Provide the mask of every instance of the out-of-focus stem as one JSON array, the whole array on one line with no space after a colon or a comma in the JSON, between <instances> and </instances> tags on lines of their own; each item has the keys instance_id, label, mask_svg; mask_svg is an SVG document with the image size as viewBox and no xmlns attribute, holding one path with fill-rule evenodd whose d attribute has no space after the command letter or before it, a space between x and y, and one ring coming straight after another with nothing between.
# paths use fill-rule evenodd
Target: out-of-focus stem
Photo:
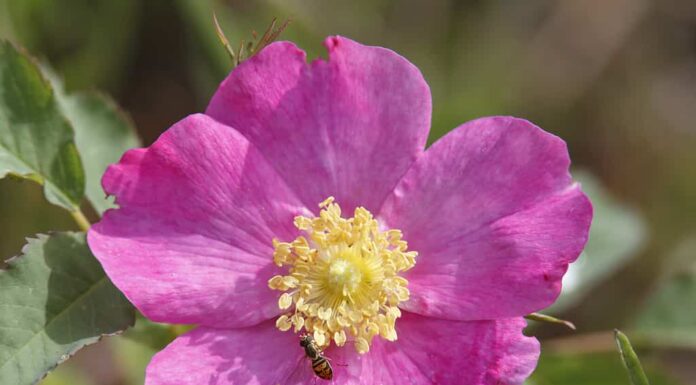
<instances>
[{"instance_id":1,"label":"out-of-focus stem","mask_svg":"<svg viewBox=\"0 0 696 385\"><path fill-rule=\"evenodd\" d=\"M168 326L170 331L175 337L183 334L193 329L193 325L172 324Z\"/></svg>"},{"instance_id":2,"label":"out-of-focus stem","mask_svg":"<svg viewBox=\"0 0 696 385\"><path fill-rule=\"evenodd\" d=\"M90 223L82 211L79 208L75 210L70 212L74 220L82 231L88 231L91 225Z\"/></svg>"}]
</instances>

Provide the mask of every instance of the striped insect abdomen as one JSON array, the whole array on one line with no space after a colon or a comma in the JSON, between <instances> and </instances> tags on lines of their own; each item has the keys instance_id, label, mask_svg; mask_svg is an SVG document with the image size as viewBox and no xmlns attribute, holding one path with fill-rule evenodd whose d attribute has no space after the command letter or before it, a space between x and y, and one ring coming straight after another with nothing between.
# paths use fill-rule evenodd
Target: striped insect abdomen
<instances>
[{"instance_id":1,"label":"striped insect abdomen","mask_svg":"<svg viewBox=\"0 0 696 385\"><path fill-rule=\"evenodd\" d=\"M315 374L320 378L327 380L331 380L333 376L333 371L331 366L327 359L322 356L320 356L312 360L312 368Z\"/></svg>"}]
</instances>

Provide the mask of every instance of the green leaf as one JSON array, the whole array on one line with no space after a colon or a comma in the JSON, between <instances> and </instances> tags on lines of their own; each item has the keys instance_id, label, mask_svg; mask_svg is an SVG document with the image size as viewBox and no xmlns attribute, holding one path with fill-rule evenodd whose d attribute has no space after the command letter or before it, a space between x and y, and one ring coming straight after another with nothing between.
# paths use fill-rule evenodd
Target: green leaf
<instances>
[{"instance_id":1,"label":"green leaf","mask_svg":"<svg viewBox=\"0 0 696 385\"><path fill-rule=\"evenodd\" d=\"M622 361L628 373L632 385L649 385L649 382L645 374L641 364L627 336L618 330L615 330L615 339L620 352Z\"/></svg>"},{"instance_id":2,"label":"green leaf","mask_svg":"<svg viewBox=\"0 0 696 385\"><path fill-rule=\"evenodd\" d=\"M634 330L647 334L660 336L661 339L674 340L686 346L696 347L696 306L692 305L696 303L696 263L693 258L696 247L696 239L688 239L676 248L667 258L673 265L670 270L659 282L655 290L648 297L643 308L639 311L633 326Z\"/></svg>"},{"instance_id":3,"label":"green leaf","mask_svg":"<svg viewBox=\"0 0 696 385\"><path fill-rule=\"evenodd\" d=\"M686 272L677 275L667 282L663 283L659 288L648 300L645 307L638 318L636 329L641 330L669 332L689 332L696 335L696 308L692 305L696 304L696 274Z\"/></svg>"},{"instance_id":4,"label":"green leaf","mask_svg":"<svg viewBox=\"0 0 696 385\"><path fill-rule=\"evenodd\" d=\"M84 194L84 172L73 138L73 132L69 123L63 116L57 104L50 84L45 80L37 66L24 54L20 52L9 42L0 41L0 178L10 175L20 176L43 184L45 195L48 201L71 211L77 210Z\"/></svg>"},{"instance_id":5,"label":"green leaf","mask_svg":"<svg viewBox=\"0 0 696 385\"><path fill-rule=\"evenodd\" d=\"M102 336L117 334L134 323L134 310L122 294L109 281L97 260L90 253L83 233L57 233L49 236L39 235L37 239L30 239L23 251L23 255L9 260L7 271L0 271L0 378L3 384L23 385L35 383L58 364L64 361L81 348L99 340Z\"/></svg>"},{"instance_id":6,"label":"green leaf","mask_svg":"<svg viewBox=\"0 0 696 385\"><path fill-rule=\"evenodd\" d=\"M100 215L108 209L115 207L111 200L106 197L101 184L101 178L109 164L116 163L126 150L141 146L131 121L109 97L98 93L81 93L66 95L62 89L62 85L55 76L49 75L56 91L58 103L75 130L75 141L83 161L86 178L86 196Z\"/></svg>"}]
</instances>

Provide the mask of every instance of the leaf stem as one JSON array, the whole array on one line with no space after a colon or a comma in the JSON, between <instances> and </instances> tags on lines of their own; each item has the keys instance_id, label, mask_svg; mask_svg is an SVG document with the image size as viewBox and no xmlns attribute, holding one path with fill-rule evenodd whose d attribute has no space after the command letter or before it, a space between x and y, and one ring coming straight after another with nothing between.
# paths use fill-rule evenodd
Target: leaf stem
<instances>
[{"instance_id":1,"label":"leaf stem","mask_svg":"<svg viewBox=\"0 0 696 385\"><path fill-rule=\"evenodd\" d=\"M70 211L71 215L80 229L81 230L85 232L87 232L89 229L91 225L90 223L82 211L78 208L77 209Z\"/></svg>"}]
</instances>

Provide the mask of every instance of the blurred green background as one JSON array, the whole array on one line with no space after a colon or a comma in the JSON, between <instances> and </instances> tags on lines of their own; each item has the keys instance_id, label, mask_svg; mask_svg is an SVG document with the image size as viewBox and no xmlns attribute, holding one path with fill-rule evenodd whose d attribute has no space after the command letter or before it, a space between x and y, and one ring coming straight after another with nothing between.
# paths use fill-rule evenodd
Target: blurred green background
<instances>
[{"instance_id":1,"label":"blurred green background","mask_svg":"<svg viewBox=\"0 0 696 385\"><path fill-rule=\"evenodd\" d=\"M210 0L0 0L0 36L18 42L64 77L67 90L99 89L113 96L133 120L145 145L150 143L167 127L190 113L202 111L216 87L230 69L230 61L215 34L211 16L215 11L231 43L250 38L252 30L263 32L273 17L293 19L281 38L297 42L311 57L324 56L322 41L326 35L341 34L367 44L392 48L422 69L434 95L431 142L464 121L486 115L514 115L526 118L568 141L576 177L594 201L596 212L590 242L583 257L570 268L561 299L549 312L573 321L578 329L575 333L556 326L532 324L528 332L542 339L542 359L530 385L583 384L605 385L627 384L610 331L621 327L631 336L655 384L696 384L696 173L696 2L688 0L533 0L517 1L495 0L355 0L351 1L301 0L214 1ZM154 351L172 336L143 321L125 337L112 338L88 348L42 382L47 385L142 384L144 367ZM66 213L44 202L39 187L29 182L0 180L0 260L18 254L26 235L75 227ZM146 345L137 334L151 336Z\"/></svg>"}]
</instances>

